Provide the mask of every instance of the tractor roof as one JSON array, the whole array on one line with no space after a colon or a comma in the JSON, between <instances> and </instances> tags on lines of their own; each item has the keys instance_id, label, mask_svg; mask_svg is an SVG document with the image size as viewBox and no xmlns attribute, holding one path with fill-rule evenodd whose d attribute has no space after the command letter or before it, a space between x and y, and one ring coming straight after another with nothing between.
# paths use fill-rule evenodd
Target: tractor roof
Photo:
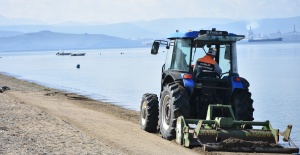
<instances>
[{"instance_id":1,"label":"tractor roof","mask_svg":"<svg viewBox=\"0 0 300 155\"><path fill-rule=\"evenodd\" d=\"M184 33L177 31L176 32L169 35L168 39L188 39L192 39L206 41L238 41L243 39L246 37L243 35L238 35L231 33L226 32L228 31L217 31L213 28L212 30L208 30L192 31L186 32Z\"/></svg>"},{"instance_id":2,"label":"tractor roof","mask_svg":"<svg viewBox=\"0 0 300 155\"><path fill-rule=\"evenodd\" d=\"M177 33L173 33L169 35L168 39L172 39L185 38L190 38L192 39L197 37L199 32L200 31L191 31L183 33L178 31L175 32Z\"/></svg>"}]
</instances>

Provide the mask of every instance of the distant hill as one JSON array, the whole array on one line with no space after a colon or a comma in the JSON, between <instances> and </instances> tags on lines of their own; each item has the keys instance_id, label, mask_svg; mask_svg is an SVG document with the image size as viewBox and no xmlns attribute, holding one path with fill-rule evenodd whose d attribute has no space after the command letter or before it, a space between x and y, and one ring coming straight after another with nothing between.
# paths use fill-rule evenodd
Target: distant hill
<instances>
[{"instance_id":1,"label":"distant hill","mask_svg":"<svg viewBox=\"0 0 300 155\"><path fill-rule=\"evenodd\" d=\"M27 33L20 35L8 37L4 37L0 38L0 51L10 51L33 50L52 50L65 49L63 50L72 49L84 49L107 48L118 48L137 47L141 47L144 45L139 41L120 38L99 34L71 34L59 33L48 31L42 31L35 33Z\"/></svg>"},{"instance_id":2,"label":"distant hill","mask_svg":"<svg viewBox=\"0 0 300 155\"><path fill-rule=\"evenodd\" d=\"M294 31L294 25L297 32L300 32L300 17L264 19L248 20L235 20L220 18L167 18L148 21L140 21L111 24L107 24L100 22L81 23L77 22L67 22L49 25L42 21L27 19L11 19L0 16L0 51L29 50L75 49L98 48L141 47L143 43L149 44L155 39L161 39L166 37L177 30L184 32L191 30L196 30L216 28L218 30L224 30L230 32L247 36L250 25L254 34L262 36L272 33L274 35L279 31L284 35Z\"/></svg>"},{"instance_id":3,"label":"distant hill","mask_svg":"<svg viewBox=\"0 0 300 155\"><path fill-rule=\"evenodd\" d=\"M132 24L126 23L121 23L120 24L116 24L94 25L79 25L77 24L73 26L59 24L59 25L9 25L0 26L0 31L18 31L24 33L38 32L41 31L45 30L62 33L79 34L87 33L92 34L101 34L118 37L121 38L131 39L148 38L154 38L164 36L158 32L153 31L142 28Z\"/></svg>"}]
</instances>

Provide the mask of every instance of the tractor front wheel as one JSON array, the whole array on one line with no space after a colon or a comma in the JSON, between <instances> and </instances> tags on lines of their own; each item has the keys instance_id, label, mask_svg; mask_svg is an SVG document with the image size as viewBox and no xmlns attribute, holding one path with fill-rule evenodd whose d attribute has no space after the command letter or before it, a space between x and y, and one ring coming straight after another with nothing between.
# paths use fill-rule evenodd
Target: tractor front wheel
<instances>
[{"instance_id":1,"label":"tractor front wheel","mask_svg":"<svg viewBox=\"0 0 300 155\"><path fill-rule=\"evenodd\" d=\"M141 102L140 111L140 125L141 129L145 130L145 131L153 133L157 131L158 121L158 97L156 96L158 95L146 93L148 94L144 94Z\"/></svg>"},{"instance_id":2,"label":"tractor front wheel","mask_svg":"<svg viewBox=\"0 0 300 155\"><path fill-rule=\"evenodd\" d=\"M176 137L176 130L175 132L176 126L176 121L179 116L184 116L186 119L189 115L189 99L186 91L184 87L177 83L172 83L165 86L161 94L161 96L159 112L160 132L163 138L170 140L175 139Z\"/></svg>"}]
</instances>

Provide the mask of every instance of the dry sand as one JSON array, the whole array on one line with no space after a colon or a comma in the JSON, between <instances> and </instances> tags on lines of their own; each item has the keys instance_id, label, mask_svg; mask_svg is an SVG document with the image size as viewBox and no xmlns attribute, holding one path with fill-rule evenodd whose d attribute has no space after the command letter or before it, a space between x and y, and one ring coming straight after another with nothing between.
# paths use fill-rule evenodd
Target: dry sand
<instances>
[{"instance_id":1,"label":"dry sand","mask_svg":"<svg viewBox=\"0 0 300 155\"><path fill-rule=\"evenodd\" d=\"M7 86L11 89L0 93L0 154L131 154L139 154L143 155L150 154L167 154L177 155L188 154L233 154L222 152L205 152L200 149L193 149L185 148L172 141L163 140L159 135L147 133L139 128L139 112L128 110L114 105L97 101L78 95L64 92L6 76L0 74L0 87ZM236 153L239 154L251 154L249 153Z\"/></svg>"},{"instance_id":2,"label":"dry sand","mask_svg":"<svg viewBox=\"0 0 300 155\"><path fill-rule=\"evenodd\" d=\"M94 100L81 96L48 88L32 83L19 80L8 76L0 75L0 86L7 86L11 89L0 93L0 154L198 154L195 151L178 146L176 143L165 140L154 134L150 134L143 131L139 128L138 121L138 112L124 109L113 105Z\"/></svg>"}]
</instances>

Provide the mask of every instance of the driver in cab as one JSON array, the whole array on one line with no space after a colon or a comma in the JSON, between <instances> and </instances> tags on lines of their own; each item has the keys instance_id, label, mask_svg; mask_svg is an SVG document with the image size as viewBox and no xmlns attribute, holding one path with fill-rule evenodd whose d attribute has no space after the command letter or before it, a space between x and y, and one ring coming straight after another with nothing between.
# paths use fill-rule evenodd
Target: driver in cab
<instances>
[{"instance_id":1,"label":"driver in cab","mask_svg":"<svg viewBox=\"0 0 300 155\"><path fill-rule=\"evenodd\" d=\"M204 57L198 59L197 62L197 67L200 68L202 73L213 73L213 72L217 74L217 76L221 76L219 75L223 72L222 71L218 64L214 59L216 55L216 48L209 48L209 50Z\"/></svg>"}]
</instances>

